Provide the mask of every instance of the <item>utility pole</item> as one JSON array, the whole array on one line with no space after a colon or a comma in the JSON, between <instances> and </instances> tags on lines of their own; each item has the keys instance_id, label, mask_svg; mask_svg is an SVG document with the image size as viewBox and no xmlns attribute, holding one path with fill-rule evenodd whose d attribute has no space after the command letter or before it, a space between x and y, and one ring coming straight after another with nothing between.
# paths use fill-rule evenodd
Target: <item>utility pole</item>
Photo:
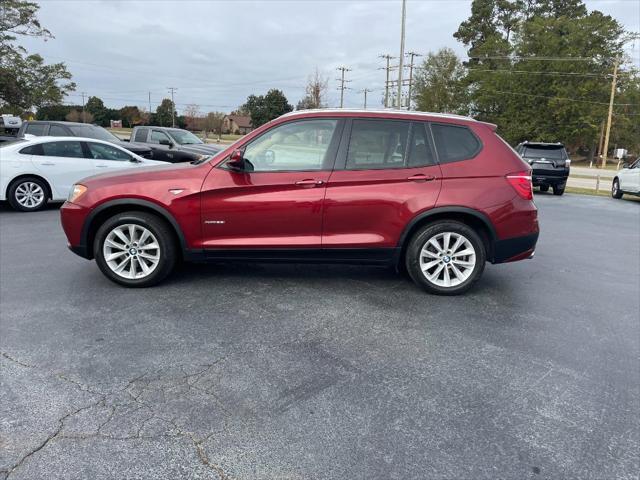
<instances>
[{"instance_id":1,"label":"utility pole","mask_svg":"<svg viewBox=\"0 0 640 480\"><path fill-rule=\"evenodd\" d=\"M408 104L407 106L409 111L411 109L412 89L413 81L413 77L414 61L415 57L421 57L422 55L412 51L406 54L410 57L409 76L408 99Z\"/></svg>"},{"instance_id":2,"label":"utility pole","mask_svg":"<svg viewBox=\"0 0 640 480\"><path fill-rule=\"evenodd\" d=\"M345 86L345 83L349 82L349 80L345 80L345 72L351 71L352 70L347 67L343 66L337 68L337 70L341 72L341 78L337 79L341 82L339 89L341 93L340 94L340 108L343 108L344 92L348 87Z\"/></svg>"},{"instance_id":3,"label":"utility pole","mask_svg":"<svg viewBox=\"0 0 640 480\"><path fill-rule=\"evenodd\" d=\"M86 92L81 92L82 98L82 123L85 123L85 96L87 95Z\"/></svg>"},{"instance_id":4,"label":"utility pole","mask_svg":"<svg viewBox=\"0 0 640 480\"><path fill-rule=\"evenodd\" d=\"M367 94L370 92L372 92L372 90L366 88L362 90L358 93L364 93L364 108L366 111L367 107Z\"/></svg>"},{"instance_id":5,"label":"utility pole","mask_svg":"<svg viewBox=\"0 0 640 480\"><path fill-rule=\"evenodd\" d=\"M390 81L389 79L390 71L393 67L390 66L390 60L395 58L388 54L378 56L386 60L386 67L381 68L386 70L385 92L384 103L385 108L389 108L389 87Z\"/></svg>"},{"instance_id":6,"label":"utility pole","mask_svg":"<svg viewBox=\"0 0 640 480\"><path fill-rule=\"evenodd\" d=\"M174 92L178 89L174 87L167 87L171 94L172 106L172 112L171 110L172 118L172 127L175 128L175 111Z\"/></svg>"},{"instance_id":7,"label":"utility pole","mask_svg":"<svg viewBox=\"0 0 640 480\"><path fill-rule=\"evenodd\" d=\"M149 113L149 124L151 124L151 93L149 90L148 95Z\"/></svg>"},{"instance_id":8,"label":"utility pole","mask_svg":"<svg viewBox=\"0 0 640 480\"><path fill-rule=\"evenodd\" d=\"M611 89L607 123L605 135L604 145L602 153L602 168L606 167L607 154L608 150L610 136L610 132L612 120L613 108L615 93L616 86L617 82L617 75L620 59L616 58L614 62L614 68Z\"/></svg>"},{"instance_id":9,"label":"utility pole","mask_svg":"<svg viewBox=\"0 0 640 480\"><path fill-rule=\"evenodd\" d=\"M400 110L401 107L402 90L403 80L403 67L405 40L405 32L406 10L406 0L402 0L402 6L401 29L401 39L400 48L399 63L398 84L397 105Z\"/></svg>"}]
</instances>

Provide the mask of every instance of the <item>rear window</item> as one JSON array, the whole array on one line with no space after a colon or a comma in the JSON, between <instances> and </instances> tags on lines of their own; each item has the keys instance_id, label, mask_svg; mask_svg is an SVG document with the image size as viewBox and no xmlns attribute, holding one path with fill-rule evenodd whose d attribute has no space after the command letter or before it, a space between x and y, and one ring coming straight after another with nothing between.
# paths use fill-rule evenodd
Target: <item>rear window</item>
<instances>
[{"instance_id":1,"label":"rear window","mask_svg":"<svg viewBox=\"0 0 640 480\"><path fill-rule=\"evenodd\" d=\"M557 160L562 160L566 158L565 150L564 147L558 146L525 146L523 152L522 157L527 158Z\"/></svg>"},{"instance_id":2,"label":"rear window","mask_svg":"<svg viewBox=\"0 0 640 480\"><path fill-rule=\"evenodd\" d=\"M149 130L145 128L141 128L136 131L135 137L132 141L145 143L147 139L148 131Z\"/></svg>"},{"instance_id":3,"label":"rear window","mask_svg":"<svg viewBox=\"0 0 640 480\"><path fill-rule=\"evenodd\" d=\"M462 126L438 124L433 124L431 126L440 163L448 163L472 158L481 150L481 143L468 127Z\"/></svg>"}]
</instances>

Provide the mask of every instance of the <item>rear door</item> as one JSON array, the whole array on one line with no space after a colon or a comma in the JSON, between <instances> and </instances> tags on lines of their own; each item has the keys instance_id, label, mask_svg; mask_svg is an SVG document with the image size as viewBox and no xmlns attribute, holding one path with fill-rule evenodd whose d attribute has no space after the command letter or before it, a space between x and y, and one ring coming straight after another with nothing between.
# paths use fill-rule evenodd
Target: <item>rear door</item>
<instances>
[{"instance_id":1,"label":"rear door","mask_svg":"<svg viewBox=\"0 0 640 480\"><path fill-rule=\"evenodd\" d=\"M426 123L401 120L373 119L353 119L346 127L335 170L329 179L324 205L322 248L395 248L405 226L417 212L435 206L441 185L441 172L436 160L431 133Z\"/></svg>"},{"instance_id":2,"label":"rear door","mask_svg":"<svg viewBox=\"0 0 640 480\"><path fill-rule=\"evenodd\" d=\"M85 177L93 175L96 171L92 159L86 158L80 141L65 141L58 141L44 142L37 145L31 158L34 164L43 174L47 178L52 182L54 190L58 193L60 199L67 196L73 184Z\"/></svg>"}]
</instances>

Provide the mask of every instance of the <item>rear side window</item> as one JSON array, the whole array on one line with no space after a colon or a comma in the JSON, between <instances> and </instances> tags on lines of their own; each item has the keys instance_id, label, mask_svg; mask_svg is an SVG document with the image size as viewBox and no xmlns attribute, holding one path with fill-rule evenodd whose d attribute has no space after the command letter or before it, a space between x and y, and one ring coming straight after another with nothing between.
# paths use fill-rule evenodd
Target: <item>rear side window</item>
<instances>
[{"instance_id":1,"label":"rear side window","mask_svg":"<svg viewBox=\"0 0 640 480\"><path fill-rule=\"evenodd\" d=\"M20 154L29 155L43 155L42 148L41 144L35 144L37 145L32 145L24 148L19 151Z\"/></svg>"},{"instance_id":2,"label":"rear side window","mask_svg":"<svg viewBox=\"0 0 640 480\"><path fill-rule=\"evenodd\" d=\"M346 169L353 170L364 169L403 168L406 154L410 123L401 121L367 120L353 120L350 137L346 165Z\"/></svg>"},{"instance_id":3,"label":"rear side window","mask_svg":"<svg viewBox=\"0 0 640 480\"><path fill-rule=\"evenodd\" d=\"M49 136L71 136L69 132L68 132L62 127L58 125L51 125L50 128L49 132Z\"/></svg>"},{"instance_id":4,"label":"rear side window","mask_svg":"<svg viewBox=\"0 0 640 480\"><path fill-rule=\"evenodd\" d=\"M25 133L37 136L41 136L45 135L46 124L28 124Z\"/></svg>"},{"instance_id":5,"label":"rear side window","mask_svg":"<svg viewBox=\"0 0 640 480\"><path fill-rule=\"evenodd\" d=\"M136 131L135 137L133 141L145 143L147 141L148 129L142 128Z\"/></svg>"},{"instance_id":6,"label":"rear side window","mask_svg":"<svg viewBox=\"0 0 640 480\"><path fill-rule=\"evenodd\" d=\"M113 146L91 142L87 142L88 147L91 154L94 159L106 160L129 161L133 158L126 153L119 149Z\"/></svg>"},{"instance_id":7,"label":"rear side window","mask_svg":"<svg viewBox=\"0 0 640 480\"><path fill-rule=\"evenodd\" d=\"M472 158L480 151L481 145L476 136L472 133L468 127L451 125L437 124L432 124L431 126L440 163L448 163Z\"/></svg>"},{"instance_id":8,"label":"rear side window","mask_svg":"<svg viewBox=\"0 0 640 480\"><path fill-rule=\"evenodd\" d=\"M58 142L50 142L41 144L44 156L64 157L71 158L84 158L84 155L80 141L60 141Z\"/></svg>"},{"instance_id":9,"label":"rear side window","mask_svg":"<svg viewBox=\"0 0 640 480\"><path fill-rule=\"evenodd\" d=\"M435 165L436 163L431 140L425 128L425 124L419 123L414 123L412 130L412 138L410 142L410 148L406 164L408 168L413 168L418 167Z\"/></svg>"}]
</instances>

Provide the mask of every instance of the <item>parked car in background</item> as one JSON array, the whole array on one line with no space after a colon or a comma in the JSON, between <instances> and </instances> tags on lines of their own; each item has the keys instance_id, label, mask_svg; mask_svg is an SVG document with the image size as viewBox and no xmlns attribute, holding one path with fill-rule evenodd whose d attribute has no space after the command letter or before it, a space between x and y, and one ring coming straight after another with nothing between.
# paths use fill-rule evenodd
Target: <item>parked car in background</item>
<instances>
[{"instance_id":1,"label":"parked car in background","mask_svg":"<svg viewBox=\"0 0 640 480\"><path fill-rule=\"evenodd\" d=\"M19 139L8 143L0 144L0 200L7 200L14 209L22 211L35 211L44 207L48 201L62 201L66 199L74 183L86 177L105 172L136 167L166 165L166 163L142 158L110 142L88 138L66 137L35 137L31 140Z\"/></svg>"},{"instance_id":2,"label":"parked car in background","mask_svg":"<svg viewBox=\"0 0 640 480\"><path fill-rule=\"evenodd\" d=\"M620 171L618 171L615 176L612 183L612 197L618 199L622 198L623 194L640 195L640 156L635 161L630 164L625 163Z\"/></svg>"},{"instance_id":3,"label":"parked car in background","mask_svg":"<svg viewBox=\"0 0 640 480\"><path fill-rule=\"evenodd\" d=\"M148 126L135 126L131 134L131 141L141 144L148 144L153 150L153 158L174 163L183 162L190 162L198 159L203 155L207 156L214 155L221 151L223 147L217 145L207 144L192 133L186 130L175 128Z\"/></svg>"},{"instance_id":4,"label":"parked car in background","mask_svg":"<svg viewBox=\"0 0 640 480\"><path fill-rule=\"evenodd\" d=\"M552 188L554 195L562 195L565 190L567 181L570 171L570 159L563 144L559 143L532 142L526 141L521 143L515 148L519 155L532 166L533 172L532 180L534 186L538 186L541 191L545 192Z\"/></svg>"},{"instance_id":5,"label":"parked car in background","mask_svg":"<svg viewBox=\"0 0 640 480\"><path fill-rule=\"evenodd\" d=\"M61 211L61 221L72 251L88 259L95 258L100 269L110 280L132 288L157 284L171 272L176 260L325 262L377 264L405 268L415 283L431 293L455 295L468 290L482 275L486 261L500 263L532 258L538 237L537 209L532 200L531 168L495 133L496 126L460 116L399 111L341 110L294 111L262 126L215 157L141 173L132 171L89 178L77 184Z\"/></svg>"},{"instance_id":6,"label":"parked car in background","mask_svg":"<svg viewBox=\"0 0 640 480\"><path fill-rule=\"evenodd\" d=\"M152 159L152 150L148 145L126 142L104 128L100 126L84 123L57 121L29 121L24 122L18 133L18 138L25 135L63 137L79 137L90 138L109 142L114 144L144 158Z\"/></svg>"},{"instance_id":7,"label":"parked car in background","mask_svg":"<svg viewBox=\"0 0 640 480\"><path fill-rule=\"evenodd\" d=\"M0 117L0 143L8 141L12 141L16 139L19 130L23 120L19 117L7 114L2 114Z\"/></svg>"}]
</instances>

